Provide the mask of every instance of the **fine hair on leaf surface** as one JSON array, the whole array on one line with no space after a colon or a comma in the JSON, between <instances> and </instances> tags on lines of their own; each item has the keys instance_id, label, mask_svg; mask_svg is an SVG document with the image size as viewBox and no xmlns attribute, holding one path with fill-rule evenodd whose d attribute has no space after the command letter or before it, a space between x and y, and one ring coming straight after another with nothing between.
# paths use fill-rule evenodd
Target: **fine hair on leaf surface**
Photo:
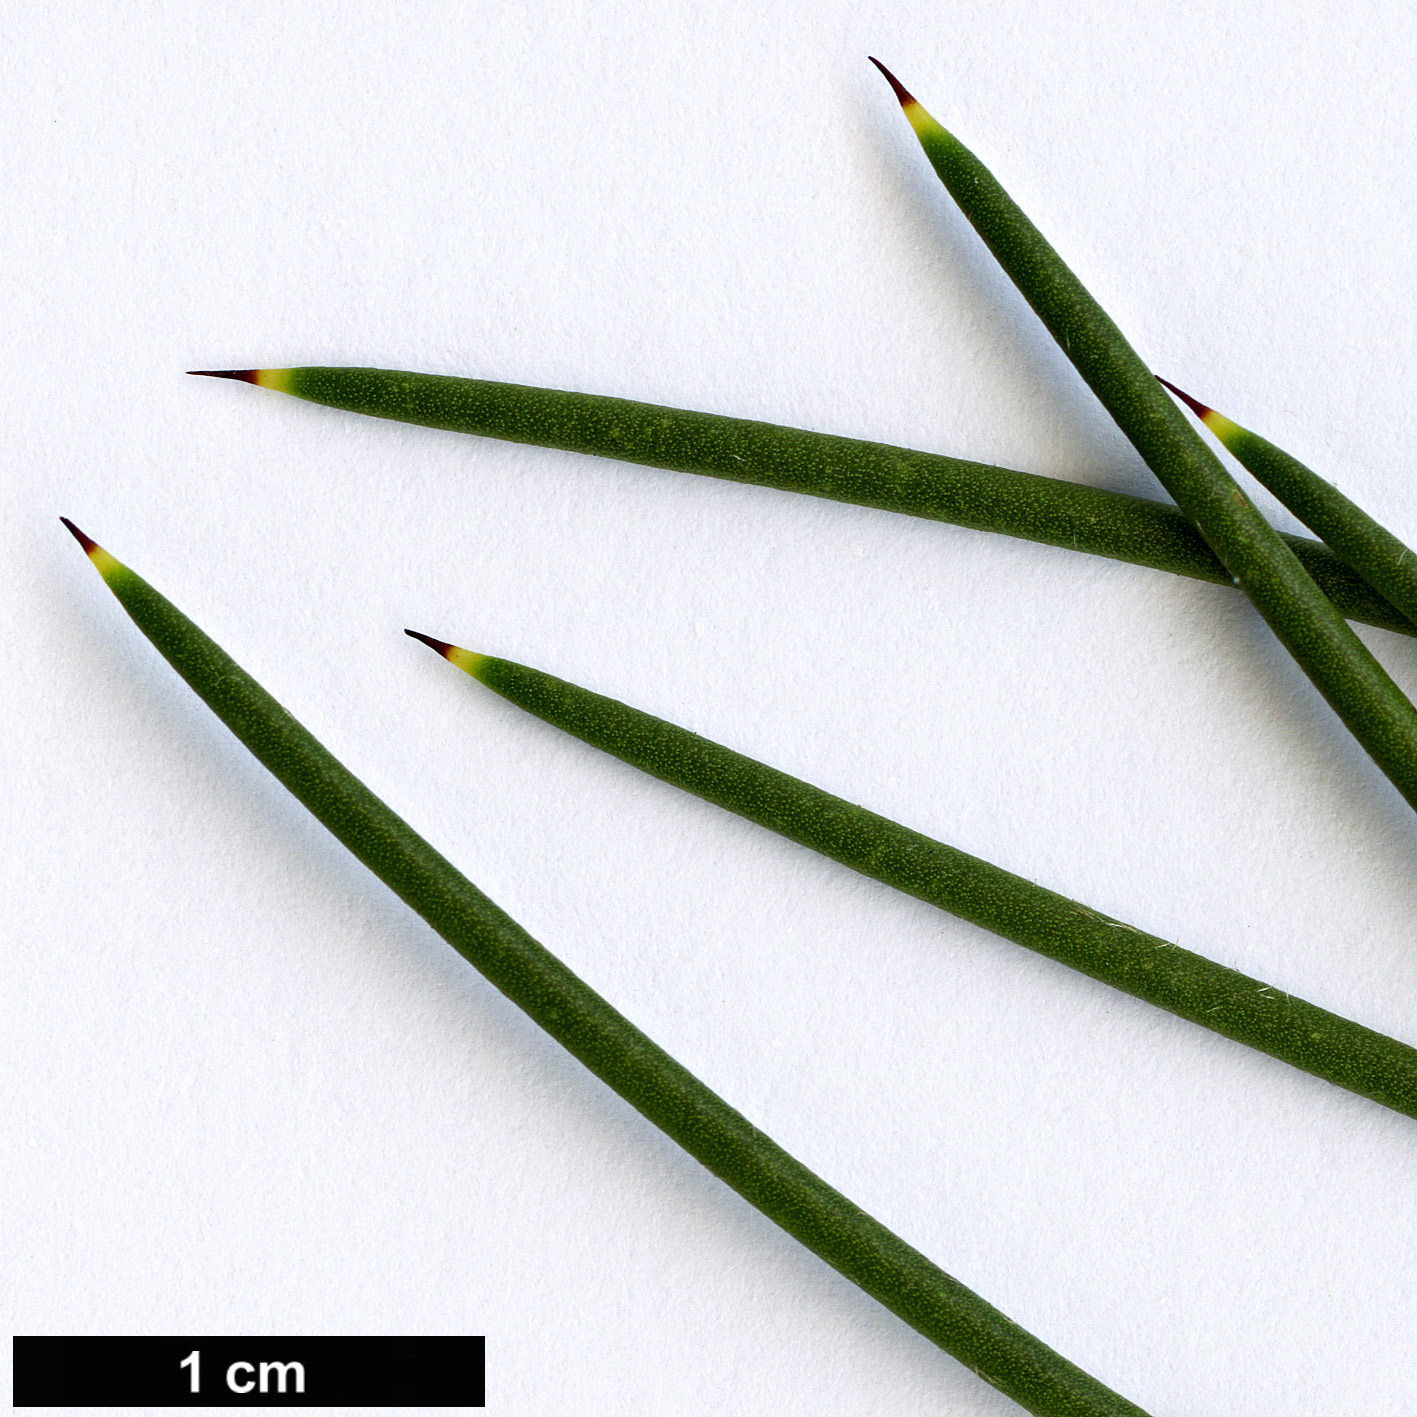
<instances>
[{"instance_id":1,"label":"fine hair on leaf surface","mask_svg":"<svg viewBox=\"0 0 1417 1417\"><path fill-rule=\"evenodd\" d=\"M1417 615L1417 557L1404 543L1332 485L1292 455L1197 400L1158 375L1158 381L1189 407L1237 461L1324 541L1331 551L1372 586L1385 600L1409 618Z\"/></svg>"},{"instance_id":2,"label":"fine hair on leaf surface","mask_svg":"<svg viewBox=\"0 0 1417 1417\"><path fill-rule=\"evenodd\" d=\"M1112 320L982 162L951 133L938 123L878 60L871 60L888 80L929 162L956 204L1109 413L1325 699L1409 803L1417 809L1417 712L1187 421Z\"/></svg>"},{"instance_id":3,"label":"fine hair on leaf surface","mask_svg":"<svg viewBox=\"0 0 1417 1417\"><path fill-rule=\"evenodd\" d=\"M730 810L860 872L1137 997L1410 1117L1417 1118L1417 1050L1081 904L652 715L525 665L471 651L408 629L453 664L511 702L577 738L683 790Z\"/></svg>"},{"instance_id":4,"label":"fine hair on leaf surface","mask_svg":"<svg viewBox=\"0 0 1417 1417\"><path fill-rule=\"evenodd\" d=\"M496 987L610 1088L752 1205L931 1341L1038 1417L1146 1417L1142 1410L1071 1363L938 1267L798 1162L654 1043L493 903L359 781L271 696L174 605L66 520L110 590L163 657L267 769L347 848Z\"/></svg>"},{"instance_id":5,"label":"fine hair on leaf surface","mask_svg":"<svg viewBox=\"0 0 1417 1417\"><path fill-rule=\"evenodd\" d=\"M190 372L255 384L324 406L399 422L765 486L1010 536L1230 586L1234 579L1182 512L1172 505L1053 478L936 454L761 422L596 395L498 382L376 368L313 366L282 369ZM1417 624L1402 615L1326 547L1305 537L1284 537L1297 558L1344 617L1407 634L1417 634Z\"/></svg>"}]
</instances>

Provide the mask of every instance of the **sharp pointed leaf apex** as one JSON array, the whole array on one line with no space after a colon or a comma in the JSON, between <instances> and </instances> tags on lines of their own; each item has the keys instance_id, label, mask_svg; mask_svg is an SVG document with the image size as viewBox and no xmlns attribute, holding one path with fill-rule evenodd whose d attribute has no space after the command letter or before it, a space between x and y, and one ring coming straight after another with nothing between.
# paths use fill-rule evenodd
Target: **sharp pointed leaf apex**
<instances>
[{"instance_id":1,"label":"sharp pointed leaf apex","mask_svg":"<svg viewBox=\"0 0 1417 1417\"><path fill-rule=\"evenodd\" d=\"M125 569L114 557L95 542L82 531L67 517L61 517L61 521L79 543L94 567L111 586L113 576L123 573Z\"/></svg>"},{"instance_id":2,"label":"sharp pointed leaf apex","mask_svg":"<svg viewBox=\"0 0 1417 1417\"><path fill-rule=\"evenodd\" d=\"M917 102L913 97L895 77L887 67L872 56L868 56L869 60L882 74L891 86L902 107L907 107Z\"/></svg>"},{"instance_id":3,"label":"sharp pointed leaf apex","mask_svg":"<svg viewBox=\"0 0 1417 1417\"><path fill-rule=\"evenodd\" d=\"M1188 406L1196 416L1203 421L1214 411L1163 378L1158 375L1157 380L1175 396Z\"/></svg>"},{"instance_id":4,"label":"sharp pointed leaf apex","mask_svg":"<svg viewBox=\"0 0 1417 1417\"><path fill-rule=\"evenodd\" d=\"M449 658L455 647L448 643L414 630L405 628L405 634L424 643L444 657Z\"/></svg>"},{"instance_id":5,"label":"sharp pointed leaf apex","mask_svg":"<svg viewBox=\"0 0 1417 1417\"><path fill-rule=\"evenodd\" d=\"M246 370L201 370L185 371L190 375L221 378L243 381L254 384L258 383L259 376L262 371L255 369Z\"/></svg>"},{"instance_id":6,"label":"sharp pointed leaf apex","mask_svg":"<svg viewBox=\"0 0 1417 1417\"><path fill-rule=\"evenodd\" d=\"M481 678L484 667L493 662L489 657L440 640L411 629L406 629L405 634L428 645L455 667L475 678Z\"/></svg>"},{"instance_id":7,"label":"sharp pointed leaf apex","mask_svg":"<svg viewBox=\"0 0 1417 1417\"><path fill-rule=\"evenodd\" d=\"M60 520L75 538L87 554L92 555L95 550L102 549L69 519L61 516Z\"/></svg>"}]
</instances>

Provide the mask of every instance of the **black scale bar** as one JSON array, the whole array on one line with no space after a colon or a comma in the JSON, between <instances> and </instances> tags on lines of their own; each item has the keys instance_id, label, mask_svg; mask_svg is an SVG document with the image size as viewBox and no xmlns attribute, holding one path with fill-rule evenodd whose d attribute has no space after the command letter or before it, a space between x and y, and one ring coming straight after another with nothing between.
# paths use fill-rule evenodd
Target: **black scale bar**
<instances>
[{"instance_id":1,"label":"black scale bar","mask_svg":"<svg viewBox=\"0 0 1417 1417\"><path fill-rule=\"evenodd\" d=\"M359 1406L480 1407L485 1405L485 1337L15 1337L13 1341L13 1406L133 1407L150 1406L229 1407Z\"/></svg>"}]
</instances>

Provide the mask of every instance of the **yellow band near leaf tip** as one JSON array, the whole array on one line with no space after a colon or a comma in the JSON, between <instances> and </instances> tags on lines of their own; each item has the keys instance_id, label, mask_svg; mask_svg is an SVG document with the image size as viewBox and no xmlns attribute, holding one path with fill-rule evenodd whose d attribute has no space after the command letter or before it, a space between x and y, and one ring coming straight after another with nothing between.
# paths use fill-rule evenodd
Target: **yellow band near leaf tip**
<instances>
[{"instance_id":1,"label":"yellow band near leaf tip","mask_svg":"<svg viewBox=\"0 0 1417 1417\"><path fill-rule=\"evenodd\" d=\"M457 646L449 646L445 656L452 665L475 677L479 677L479 670L488 661L489 657Z\"/></svg>"},{"instance_id":2,"label":"yellow band near leaf tip","mask_svg":"<svg viewBox=\"0 0 1417 1417\"><path fill-rule=\"evenodd\" d=\"M1244 429L1213 409L1208 409L1202 417L1202 423L1227 447L1233 438L1244 433Z\"/></svg>"},{"instance_id":3,"label":"yellow band near leaf tip","mask_svg":"<svg viewBox=\"0 0 1417 1417\"><path fill-rule=\"evenodd\" d=\"M87 553L92 563L105 582L110 582L115 576L125 572L127 568L101 546L95 545L87 549Z\"/></svg>"},{"instance_id":4,"label":"yellow band near leaf tip","mask_svg":"<svg viewBox=\"0 0 1417 1417\"><path fill-rule=\"evenodd\" d=\"M948 132L913 98L910 102L902 105L902 110L918 138L948 136Z\"/></svg>"}]
</instances>

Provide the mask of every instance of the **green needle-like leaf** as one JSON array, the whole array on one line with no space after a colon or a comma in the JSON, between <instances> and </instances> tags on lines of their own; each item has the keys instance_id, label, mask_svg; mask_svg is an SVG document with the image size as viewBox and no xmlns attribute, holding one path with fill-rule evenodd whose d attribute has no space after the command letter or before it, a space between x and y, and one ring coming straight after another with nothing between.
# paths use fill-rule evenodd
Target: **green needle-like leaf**
<instances>
[{"instance_id":1,"label":"green needle-like leaf","mask_svg":"<svg viewBox=\"0 0 1417 1417\"><path fill-rule=\"evenodd\" d=\"M596 395L404 371L319 366L282 369L191 372L248 382L338 409L428 427L618 459L622 461L777 488L1021 538L1231 586L1232 578L1182 512L1174 506L1023 472L880 444L759 422ZM1305 568L1345 617L1404 633L1417 635L1417 622L1407 620L1319 542L1285 537Z\"/></svg>"},{"instance_id":2,"label":"green needle-like leaf","mask_svg":"<svg viewBox=\"0 0 1417 1417\"><path fill-rule=\"evenodd\" d=\"M1321 693L1412 806L1417 807L1417 712L1348 626L1171 401L1117 327L979 159L931 117L878 61L873 60L892 86L933 168L974 228L1129 439Z\"/></svg>"},{"instance_id":3,"label":"green needle-like leaf","mask_svg":"<svg viewBox=\"0 0 1417 1417\"><path fill-rule=\"evenodd\" d=\"M1071 1364L940 1269L801 1165L653 1043L495 905L339 763L322 745L179 610L66 520L110 589L154 646L249 750L362 862L498 988L607 1085L764 1214L905 1321L1037 1417L1146 1417L1143 1411Z\"/></svg>"},{"instance_id":4,"label":"green needle-like leaf","mask_svg":"<svg viewBox=\"0 0 1417 1417\"><path fill-rule=\"evenodd\" d=\"M1409 617L1417 617L1417 557L1406 545L1332 485L1294 457L1258 435L1238 425L1158 376L1158 381L1186 404L1243 466L1391 604Z\"/></svg>"},{"instance_id":5,"label":"green needle-like leaf","mask_svg":"<svg viewBox=\"0 0 1417 1417\"><path fill-rule=\"evenodd\" d=\"M862 873L1135 996L1410 1117L1417 1118L1417 1050L1137 929L658 718L540 671L503 659L477 654L409 630L457 666L515 704L597 748L676 786L769 828Z\"/></svg>"}]
</instances>

